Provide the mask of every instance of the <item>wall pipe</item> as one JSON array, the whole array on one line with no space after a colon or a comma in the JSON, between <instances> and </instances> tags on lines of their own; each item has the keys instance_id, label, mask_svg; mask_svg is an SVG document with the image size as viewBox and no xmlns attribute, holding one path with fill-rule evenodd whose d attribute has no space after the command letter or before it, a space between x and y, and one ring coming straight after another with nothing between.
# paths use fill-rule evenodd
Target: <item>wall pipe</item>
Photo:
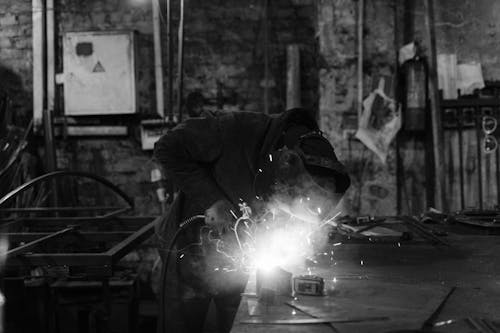
<instances>
[{"instance_id":1,"label":"wall pipe","mask_svg":"<svg viewBox=\"0 0 500 333\"><path fill-rule=\"evenodd\" d=\"M357 102L357 106L358 120L360 120L363 109L363 39L364 17L364 0L358 0L358 17L357 28L358 48L357 77L358 91Z\"/></svg>"},{"instance_id":2,"label":"wall pipe","mask_svg":"<svg viewBox=\"0 0 500 333\"><path fill-rule=\"evenodd\" d=\"M154 37L154 51L155 73L156 97L156 106L157 114L163 119L165 115L164 108L164 99L163 76L162 51L161 50L161 38L160 15L160 7L159 0L152 0L153 25Z\"/></svg>"},{"instance_id":3,"label":"wall pipe","mask_svg":"<svg viewBox=\"0 0 500 333\"><path fill-rule=\"evenodd\" d=\"M177 103L178 121L181 122L182 120L182 115L183 83L183 67L184 45L184 0L180 0L180 15L178 33L178 75L177 80L178 78L177 97Z\"/></svg>"},{"instance_id":4,"label":"wall pipe","mask_svg":"<svg viewBox=\"0 0 500 333\"><path fill-rule=\"evenodd\" d=\"M32 0L32 36L33 58L33 113L34 131L37 132L41 129L42 125L44 103L46 82L45 77L45 64L44 60L45 50L45 4L43 0Z\"/></svg>"},{"instance_id":5,"label":"wall pipe","mask_svg":"<svg viewBox=\"0 0 500 333\"><path fill-rule=\"evenodd\" d=\"M171 2L170 0L166 0L166 8L167 24L166 28L167 40L167 65L167 77L166 100L166 104L168 112L168 118L169 122L174 122L173 97L173 65L172 58L173 54L172 41Z\"/></svg>"}]
</instances>

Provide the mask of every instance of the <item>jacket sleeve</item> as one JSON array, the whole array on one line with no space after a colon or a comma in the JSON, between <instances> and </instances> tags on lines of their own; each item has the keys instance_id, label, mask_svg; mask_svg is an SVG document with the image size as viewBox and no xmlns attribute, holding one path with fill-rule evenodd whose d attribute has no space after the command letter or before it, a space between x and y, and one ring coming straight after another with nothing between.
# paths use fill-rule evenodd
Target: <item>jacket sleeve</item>
<instances>
[{"instance_id":1,"label":"jacket sleeve","mask_svg":"<svg viewBox=\"0 0 500 333\"><path fill-rule=\"evenodd\" d=\"M211 172L212 165L222 153L222 145L218 122L217 118L197 118L187 120L162 136L155 145L154 152L154 157L162 166L168 177L172 178L174 183L186 196L187 200L191 201L195 208L201 212L205 210L218 200L226 198L217 184Z\"/></svg>"}]
</instances>

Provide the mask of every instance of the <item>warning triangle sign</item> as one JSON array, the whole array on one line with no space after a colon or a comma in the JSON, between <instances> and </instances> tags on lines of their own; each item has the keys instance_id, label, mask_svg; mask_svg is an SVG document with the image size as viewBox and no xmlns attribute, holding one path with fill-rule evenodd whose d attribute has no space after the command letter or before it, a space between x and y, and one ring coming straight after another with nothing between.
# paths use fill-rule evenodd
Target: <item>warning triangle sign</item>
<instances>
[{"instance_id":1,"label":"warning triangle sign","mask_svg":"<svg viewBox=\"0 0 500 333\"><path fill-rule=\"evenodd\" d=\"M100 72L105 72L105 70L101 63L100 62L99 60L96 65L94 67L92 71L93 72L95 73Z\"/></svg>"}]
</instances>

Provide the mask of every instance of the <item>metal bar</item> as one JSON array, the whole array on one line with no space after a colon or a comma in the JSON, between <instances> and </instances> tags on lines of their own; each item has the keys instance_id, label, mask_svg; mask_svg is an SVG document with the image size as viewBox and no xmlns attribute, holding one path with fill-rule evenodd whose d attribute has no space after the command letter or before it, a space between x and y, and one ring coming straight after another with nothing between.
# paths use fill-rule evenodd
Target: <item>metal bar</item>
<instances>
[{"instance_id":1,"label":"metal bar","mask_svg":"<svg viewBox=\"0 0 500 333\"><path fill-rule=\"evenodd\" d=\"M455 286L451 288L451 289L440 303L438 306L422 325L422 330L425 331L430 331L434 325L435 320L436 321L445 305L448 300L457 288Z\"/></svg>"},{"instance_id":2,"label":"metal bar","mask_svg":"<svg viewBox=\"0 0 500 333\"><path fill-rule=\"evenodd\" d=\"M358 0L358 10L357 33L357 94L357 107L358 119L360 119L362 114L363 106L363 39L364 17L364 0Z\"/></svg>"},{"instance_id":3,"label":"metal bar","mask_svg":"<svg viewBox=\"0 0 500 333\"><path fill-rule=\"evenodd\" d=\"M445 100L441 101L441 106L445 108L458 108L487 107L498 107L500 104L500 98L471 98L469 99L467 98L465 99Z\"/></svg>"},{"instance_id":4,"label":"metal bar","mask_svg":"<svg viewBox=\"0 0 500 333\"><path fill-rule=\"evenodd\" d=\"M58 224L73 223L77 221L85 221L90 223L88 224L92 224L92 222L101 223L104 217L100 216L101 217L28 217L24 218L14 221L14 223L33 223L37 224L39 223L45 225L49 222L53 222ZM125 224L130 225L131 223L145 225L143 223L151 220L157 217L151 217L146 216L142 217L133 217L121 216L118 218L111 221L120 221ZM2 225L0 228L4 228L6 225Z\"/></svg>"},{"instance_id":5,"label":"metal bar","mask_svg":"<svg viewBox=\"0 0 500 333\"><path fill-rule=\"evenodd\" d=\"M481 119L480 110L477 108L475 108L476 114L475 120L476 122L476 137L477 143L476 141L477 147L478 175L477 180L478 178L478 188L479 208L483 210L483 206L482 175L482 165L481 142Z\"/></svg>"},{"instance_id":6,"label":"metal bar","mask_svg":"<svg viewBox=\"0 0 500 333\"><path fill-rule=\"evenodd\" d=\"M161 46L161 37L160 14L160 5L159 0L152 0L153 23L154 37L154 51L155 73L156 100L156 105L157 113L162 119L165 117L164 110L164 99L163 76L162 51Z\"/></svg>"},{"instance_id":7,"label":"metal bar","mask_svg":"<svg viewBox=\"0 0 500 333\"><path fill-rule=\"evenodd\" d=\"M372 321L385 321L391 318L382 316L377 317L350 317L342 318L336 317L314 318L292 319L284 319L262 318L255 318L245 319L240 321L241 324L257 324L280 325L298 325L313 324L336 323L354 323Z\"/></svg>"},{"instance_id":8,"label":"metal bar","mask_svg":"<svg viewBox=\"0 0 500 333\"><path fill-rule=\"evenodd\" d=\"M161 218L161 216L153 221L144 226L140 229L115 246L105 253L112 258L112 262L114 263L116 262L127 253L135 246L140 243L151 235L152 235L156 224L157 224L157 220Z\"/></svg>"},{"instance_id":9,"label":"metal bar","mask_svg":"<svg viewBox=\"0 0 500 333\"><path fill-rule=\"evenodd\" d=\"M458 150L459 148L459 168L460 176L459 174L460 184L460 190L461 210L465 209L465 198L464 179L463 154L463 144L462 113L462 109L457 109L457 121L459 141L458 146L459 144Z\"/></svg>"},{"instance_id":10,"label":"metal bar","mask_svg":"<svg viewBox=\"0 0 500 333\"><path fill-rule=\"evenodd\" d=\"M269 37L268 26L268 22L269 0L264 0L264 58L264 113L269 115L269 52L268 47L269 47L268 43Z\"/></svg>"},{"instance_id":11,"label":"metal bar","mask_svg":"<svg viewBox=\"0 0 500 333\"><path fill-rule=\"evenodd\" d=\"M184 0L180 0L180 15L178 33L178 74L177 81L178 79L177 98L177 109L179 122L183 121L182 120L182 111L183 89L183 71L184 49Z\"/></svg>"},{"instance_id":12,"label":"metal bar","mask_svg":"<svg viewBox=\"0 0 500 333\"><path fill-rule=\"evenodd\" d=\"M12 212L16 213L21 212L50 212L54 211L63 212L69 212L92 211L102 211L109 210L114 209L112 210L120 209L120 207L108 206L110 207L102 206L96 207L39 207L17 208L0 208L0 212Z\"/></svg>"},{"instance_id":13,"label":"metal bar","mask_svg":"<svg viewBox=\"0 0 500 333\"><path fill-rule=\"evenodd\" d=\"M130 236L135 232L131 231L124 231L102 232L88 232L74 231L79 235L90 240L95 241L109 241L122 240L126 237ZM1 236L8 238L10 243L21 242L21 241L28 242L53 234L48 232L14 232L10 233L2 233Z\"/></svg>"},{"instance_id":14,"label":"metal bar","mask_svg":"<svg viewBox=\"0 0 500 333\"><path fill-rule=\"evenodd\" d=\"M430 231L420 225L418 221L417 222L414 218L407 216L401 216L401 220L409 227L414 229L423 236L428 239L432 240L437 243L448 246L450 246L450 244L435 235Z\"/></svg>"},{"instance_id":15,"label":"metal bar","mask_svg":"<svg viewBox=\"0 0 500 333\"><path fill-rule=\"evenodd\" d=\"M73 176L87 178L92 179L106 186L118 195L123 199L129 204L130 208L134 208L134 202L128 195L115 185L109 181L102 177L88 173L84 172L70 171L55 171L43 175L33 179L23 184L5 195L4 197L0 198L0 207L11 199L18 194L23 192L36 184L46 180L60 176Z\"/></svg>"},{"instance_id":16,"label":"metal bar","mask_svg":"<svg viewBox=\"0 0 500 333\"><path fill-rule=\"evenodd\" d=\"M166 99L167 99L166 103L168 110L168 118L170 123L174 121L173 115L174 117L173 104L173 75L172 54L173 56L172 47L172 33L171 4L171 0L166 0L166 13L167 19L166 17L167 23L166 29L167 41L167 48L166 46L167 54L167 74L168 74L167 78Z\"/></svg>"},{"instance_id":17,"label":"metal bar","mask_svg":"<svg viewBox=\"0 0 500 333\"><path fill-rule=\"evenodd\" d=\"M35 132L39 131L42 125L44 102L44 97L46 84L45 75L45 63L44 59L45 51L45 36L44 32L45 22L45 1L41 0L32 0L32 23L33 73L33 114L34 128Z\"/></svg>"},{"instance_id":18,"label":"metal bar","mask_svg":"<svg viewBox=\"0 0 500 333\"><path fill-rule=\"evenodd\" d=\"M497 148L496 153L496 176L497 194L497 208L500 209L500 149ZM497 118L496 116L497 122L500 121L500 107L498 107L497 110Z\"/></svg>"},{"instance_id":19,"label":"metal bar","mask_svg":"<svg viewBox=\"0 0 500 333\"><path fill-rule=\"evenodd\" d=\"M26 252L41 244L41 243L54 238L59 237L62 235L74 230L74 227L70 227L57 232L56 232L30 242L26 244L8 251L6 252L6 256L9 257L17 256Z\"/></svg>"},{"instance_id":20,"label":"metal bar","mask_svg":"<svg viewBox=\"0 0 500 333\"><path fill-rule=\"evenodd\" d=\"M429 93L431 109L433 148L434 163L435 197L435 205L438 210L447 211L448 207L446 200L444 169L444 140L442 128L441 113L441 108L438 88L437 75L437 58L434 16L434 0L424 0L425 14L425 26L429 41L430 58L429 65Z\"/></svg>"},{"instance_id":21,"label":"metal bar","mask_svg":"<svg viewBox=\"0 0 500 333\"><path fill-rule=\"evenodd\" d=\"M7 260L7 265L16 266L44 266L49 264L55 266L72 266L76 267L89 266L111 266L111 258L104 253L37 253L35 254L27 254L10 259Z\"/></svg>"}]
</instances>

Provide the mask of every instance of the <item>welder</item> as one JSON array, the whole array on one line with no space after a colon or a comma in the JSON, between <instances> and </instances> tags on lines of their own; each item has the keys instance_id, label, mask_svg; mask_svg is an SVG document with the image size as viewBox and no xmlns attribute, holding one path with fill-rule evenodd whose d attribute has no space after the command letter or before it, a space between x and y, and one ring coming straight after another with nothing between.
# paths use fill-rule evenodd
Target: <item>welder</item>
<instances>
[{"instance_id":1,"label":"welder","mask_svg":"<svg viewBox=\"0 0 500 333\"><path fill-rule=\"evenodd\" d=\"M245 273L237 270L223 270L224 257L203 245L202 225L211 227L221 236L231 228L239 204L243 202L256 207L264 200L293 200L300 196L315 196L314 202L325 216L334 208L351 183L344 167L338 160L332 146L320 131L312 113L303 109L293 109L277 115L248 112L221 112L212 117L205 117L186 120L161 137L155 146L154 155L168 177L172 178L179 191L156 231L161 241L160 252L164 261L169 252L168 245L172 240L172 235L178 233L179 223L193 216L204 216L202 223L193 224L183 229L175 243L175 259L167 266L163 266L158 332L202 332L208 309L212 299L215 305L218 332L229 332L248 278Z\"/></svg>"}]
</instances>

